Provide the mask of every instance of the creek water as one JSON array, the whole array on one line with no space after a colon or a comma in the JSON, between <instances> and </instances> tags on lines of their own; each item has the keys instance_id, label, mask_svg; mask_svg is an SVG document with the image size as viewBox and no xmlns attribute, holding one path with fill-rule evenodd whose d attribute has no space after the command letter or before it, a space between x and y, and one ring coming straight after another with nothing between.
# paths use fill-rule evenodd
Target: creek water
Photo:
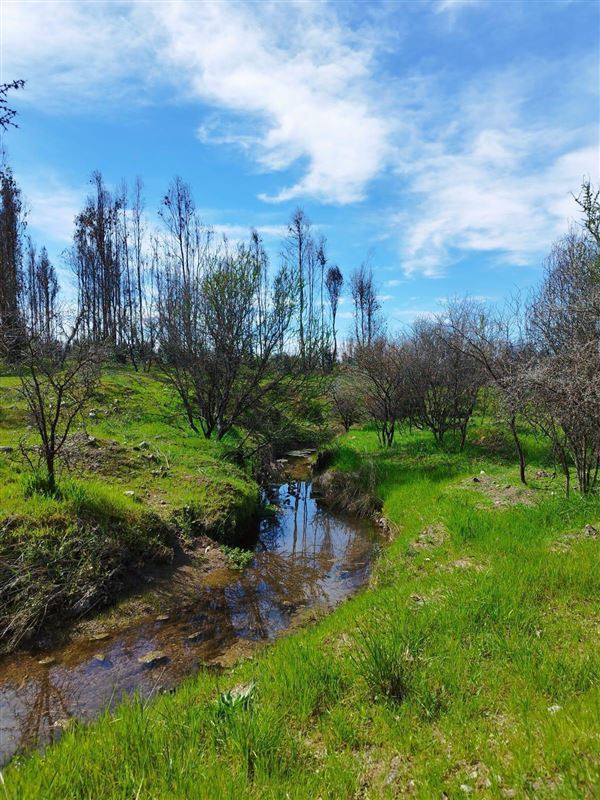
<instances>
[{"instance_id":1,"label":"creek water","mask_svg":"<svg viewBox=\"0 0 600 800\"><path fill-rule=\"evenodd\" d=\"M207 573L191 566L175 571L162 589L164 595L163 614L157 612L155 607L117 625L94 638L79 635L54 650L36 650L15 653L0 660L0 765L27 748L41 746L59 737L72 720L89 721L107 707L114 707L124 695L137 691L144 697L173 686L203 666L222 663L224 657L236 658L257 643L271 640L291 626L305 608L332 608L365 584L380 538L371 524L330 511L313 495L309 469L305 459L289 459L290 474L285 482L265 487L266 500L277 508L277 512L260 523L251 564L242 571L226 568ZM139 660L158 650L161 657L146 665ZM161 585L153 589L154 596L161 597Z\"/></svg>"}]
</instances>

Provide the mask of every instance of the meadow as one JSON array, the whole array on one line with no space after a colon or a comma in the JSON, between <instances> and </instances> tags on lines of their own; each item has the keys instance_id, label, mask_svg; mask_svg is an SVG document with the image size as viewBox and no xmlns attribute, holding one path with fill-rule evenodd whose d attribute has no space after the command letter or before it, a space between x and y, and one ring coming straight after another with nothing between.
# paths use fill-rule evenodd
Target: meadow
<instances>
[{"instance_id":1,"label":"meadow","mask_svg":"<svg viewBox=\"0 0 600 800\"><path fill-rule=\"evenodd\" d=\"M600 789L600 713L598 633L600 576L598 570L600 503L598 496L567 498L544 445L525 433L530 485L521 489L509 442L490 424L476 421L464 452L436 447L429 433L404 432L392 448L381 450L371 429L353 429L336 441L329 455L330 469L343 472L349 481L373 480L390 527L390 540L377 562L369 587L319 622L294 633L224 673L202 672L175 691L145 702L135 697L88 727L74 727L44 753L15 759L2 775L6 798L307 798L480 797L593 798Z\"/></svg>"}]
</instances>

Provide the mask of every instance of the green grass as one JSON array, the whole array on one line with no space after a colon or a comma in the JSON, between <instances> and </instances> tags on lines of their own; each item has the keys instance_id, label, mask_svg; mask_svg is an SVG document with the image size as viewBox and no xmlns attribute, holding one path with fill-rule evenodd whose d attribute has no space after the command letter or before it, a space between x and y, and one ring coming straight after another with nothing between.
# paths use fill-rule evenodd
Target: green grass
<instances>
[{"instance_id":1,"label":"green grass","mask_svg":"<svg viewBox=\"0 0 600 800\"><path fill-rule=\"evenodd\" d=\"M98 492L103 485L107 497L123 499L125 491L134 492L128 505L138 502L164 516L187 505L201 508L206 528L229 524L228 512L238 495L241 506L247 503L249 492L255 500L256 486L249 478L248 471L235 467L227 458L227 443L207 441L190 430L172 389L157 376L137 373L127 368L105 370L101 384L77 431L81 439L69 454L72 469L65 467L62 478L81 477ZM13 377L0 377L0 444L16 447L26 432L27 416L17 392L17 383ZM22 508L21 477L28 470L17 455L0 455L0 513L6 514ZM84 432L96 440L96 446L87 446L84 441ZM36 444L35 434L30 432L30 443Z\"/></svg>"},{"instance_id":2,"label":"green grass","mask_svg":"<svg viewBox=\"0 0 600 800\"><path fill-rule=\"evenodd\" d=\"M292 798L439 798L482 797L591 798L599 795L600 714L598 632L600 605L599 539L581 535L585 524L600 528L600 498L564 497L559 480L534 479L526 504L499 506L471 478L483 471L501 487L517 484L518 472L507 444L480 426L464 454L436 450L427 434L404 434L392 451L378 451L374 432L353 430L341 439L332 467L353 472L370 460L385 512L397 532L376 565L371 587L314 626L297 632L220 676L207 672L185 682L176 693L145 702L135 698L89 727L74 728L46 752L16 761L4 772L4 791L7 798ZM548 465L547 456L536 440L527 438L531 474ZM223 693L255 683L249 702L223 705Z\"/></svg>"},{"instance_id":3,"label":"green grass","mask_svg":"<svg viewBox=\"0 0 600 800\"><path fill-rule=\"evenodd\" d=\"M0 649L12 647L19 632L36 630L47 616L67 614L77 606L79 596L89 595L92 600L111 597L119 588L124 572L147 561L172 558L175 538L190 540L201 533L232 545L245 538L259 511L259 490L249 467L236 466L228 457L228 442L207 441L190 430L172 391L159 377L117 368L107 369L91 405L73 433L59 477L59 495L54 497L33 490L43 476L34 476L20 452L19 443L38 444L35 432L27 429L27 412L18 394L18 382L13 376L0 376L0 446L13 447L13 453L0 452L0 583L2 587L0 629L13 631L2 639Z\"/></svg>"}]
</instances>

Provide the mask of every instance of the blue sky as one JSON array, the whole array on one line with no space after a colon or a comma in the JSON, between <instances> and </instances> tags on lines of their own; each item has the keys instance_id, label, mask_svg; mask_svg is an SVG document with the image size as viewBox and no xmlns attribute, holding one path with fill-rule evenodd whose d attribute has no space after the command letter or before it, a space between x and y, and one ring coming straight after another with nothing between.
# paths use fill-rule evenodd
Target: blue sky
<instances>
[{"instance_id":1,"label":"blue sky","mask_svg":"<svg viewBox=\"0 0 600 800\"><path fill-rule=\"evenodd\" d=\"M0 0L1 81L26 78L27 88L14 97L20 128L4 135L4 145L29 204L30 234L56 257L69 243L73 218L87 194L90 171L100 169L110 185L143 177L148 215L153 218L168 182L177 173L190 183L205 220L235 240L256 225L275 261L286 221L297 204L303 206L320 233L327 237L330 258L347 274L367 257L372 264L386 315L398 325L439 308L444 298L462 293L498 300L517 287L527 288L539 279L545 253L577 214L572 198L585 174L599 181L600 6L597 2L480 0L423 0L419 2L259 2L45 2ZM347 319L348 301L340 309Z\"/></svg>"}]
</instances>

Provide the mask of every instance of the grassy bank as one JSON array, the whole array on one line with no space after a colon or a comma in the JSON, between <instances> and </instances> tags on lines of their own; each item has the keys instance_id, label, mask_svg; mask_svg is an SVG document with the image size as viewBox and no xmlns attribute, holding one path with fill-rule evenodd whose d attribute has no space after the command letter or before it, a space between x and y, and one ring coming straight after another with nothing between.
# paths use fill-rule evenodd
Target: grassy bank
<instances>
[{"instance_id":1,"label":"grassy bank","mask_svg":"<svg viewBox=\"0 0 600 800\"><path fill-rule=\"evenodd\" d=\"M177 692L144 704L133 699L89 728L70 729L59 744L10 766L3 776L7 798L284 798L479 797L593 798L599 790L600 715L598 633L600 575L597 570L600 520L600 500L565 499L534 439L528 441L532 486L520 489L509 448L491 432L479 431L465 455L437 452L426 434L406 435L391 452L378 451L374 433L353 430L341 440L332 467L352 474L373 473L384 511L396 530L395 538L378 562L371 587L316 625L294 634L256 657L219 676L207 672L185 683ZM238 698L229 690L251 684Z\"/></svg>"},{"instance_id":2,"label":"grassy bank","mask_svg":"<svg viewBox=\"0 0 600 800\"><path fill-rule=\"evenodd\" d=\"M65 465L59 480L60 496L52 498L36 492L35 477L20 451L19 442L36 445L35 433L28 431L26 410L19 396L17 378L0 377L0 508L0 629L4 632L1 646L7 650L24 634L34 632L51 617L70 617L110 602L124 584L128 573L150 561L170 561L176 548L203 534L233 545L239 541L258 514L259 492L249 467L237 467L228 457L228 444L208 441L190 431L172 392L157 376L135 373L128 368L107 371L82 423L74 432L65 451Z\"/></svg>"}]
</instances>

